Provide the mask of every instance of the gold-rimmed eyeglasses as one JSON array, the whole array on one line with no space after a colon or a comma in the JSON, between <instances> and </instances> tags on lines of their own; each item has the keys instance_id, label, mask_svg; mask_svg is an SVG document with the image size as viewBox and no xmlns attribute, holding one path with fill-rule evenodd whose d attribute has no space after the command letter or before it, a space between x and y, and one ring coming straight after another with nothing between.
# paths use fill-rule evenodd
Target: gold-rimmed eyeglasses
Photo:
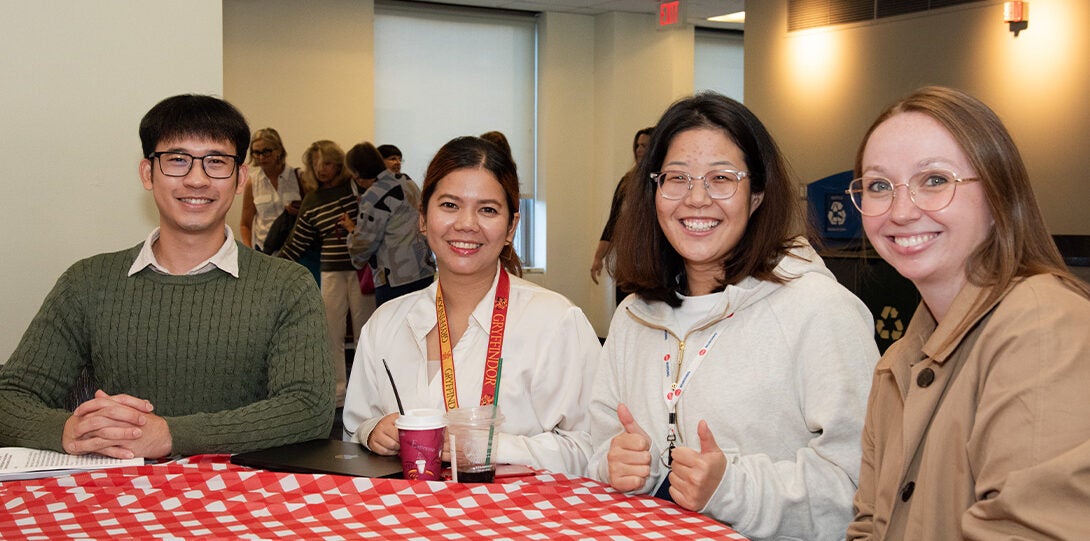
<instances>
[{"instance_id":1,"label":"gold-rimmed eyeglasses","mask_svg":"<svg viewBox=\"0 0 1090 541\"><path fill-rule=\"evenodd\" d=\"M916 207L923 211L932 212L944 209L952 202L957 186L962 183L978 181L979 178L962 178L947 170L931 170L918 173L905 183L897 184L888 179L877 176L866 176L853 180L846 191L850 196L853 203L862 215L870 217L879 216L889 211L896 196L896 189L902 186L906 187L910 199Z\"/></svg>"}]
</instances>

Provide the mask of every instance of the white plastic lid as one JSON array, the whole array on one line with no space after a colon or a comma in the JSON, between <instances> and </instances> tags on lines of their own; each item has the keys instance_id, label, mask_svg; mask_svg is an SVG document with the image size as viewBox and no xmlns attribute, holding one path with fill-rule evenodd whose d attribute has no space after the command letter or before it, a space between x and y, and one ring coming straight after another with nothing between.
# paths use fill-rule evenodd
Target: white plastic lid
<instances>
[{"instance_id":1,"label":"white plastic lid","mask_svg":"<svg viewBox=\"0 0 1090 541\"><path fill-rule=\"evenodd\" d=\"M444 413L442 410L427 408L411 409L406 411L404 415L400 415L395 421L395 427L399 429L422 430L441 428L447 426L447 421Z\"/></svg>"}]
</instances>

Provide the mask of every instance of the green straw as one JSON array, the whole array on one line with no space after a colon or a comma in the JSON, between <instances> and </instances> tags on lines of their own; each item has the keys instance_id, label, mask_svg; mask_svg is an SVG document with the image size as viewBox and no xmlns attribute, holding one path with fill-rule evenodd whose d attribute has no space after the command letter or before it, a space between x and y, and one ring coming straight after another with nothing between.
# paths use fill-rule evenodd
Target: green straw
<instances>
[{"instance_id":1,"label":"green straw","mask_svg":"<svg viewBox=\"0 0 1090 541\"><path fill-rule=\"evenodd\" d=\"M499 394L501 379L503 358L500 356L497 366L497 373L492 412L492 423L490 427L486 455L486 460L485 465L491 465L491 458L495 425L495 421L498 409Z\"/></svg>"}]
</instances>

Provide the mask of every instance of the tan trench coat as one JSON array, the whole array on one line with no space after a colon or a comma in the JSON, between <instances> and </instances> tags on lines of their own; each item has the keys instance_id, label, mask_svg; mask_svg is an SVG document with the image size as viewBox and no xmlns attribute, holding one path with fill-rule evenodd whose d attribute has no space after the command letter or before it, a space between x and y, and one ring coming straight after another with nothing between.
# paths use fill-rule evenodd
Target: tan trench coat
<instances>
[{"instance_id":1,"label":"tan trench coat","mask_svg":"<svg viewBox=\"0 0 1090 541\"><path fill-rule=\"evenodd\" d=\"M1090 539L1090 301L1066 288L1052 275L1036 275L1013 286L1001 300L960 336L952 336L958 322L966 317L982 289L969 285L958 294L942 324L937 327L925 305L921 304L904 337L890 348L876 367L862 442L863 454L859 488L854 501L856 516L848 531L847 539L934 540L963 539Z\"/></svg>"}]
</instances>

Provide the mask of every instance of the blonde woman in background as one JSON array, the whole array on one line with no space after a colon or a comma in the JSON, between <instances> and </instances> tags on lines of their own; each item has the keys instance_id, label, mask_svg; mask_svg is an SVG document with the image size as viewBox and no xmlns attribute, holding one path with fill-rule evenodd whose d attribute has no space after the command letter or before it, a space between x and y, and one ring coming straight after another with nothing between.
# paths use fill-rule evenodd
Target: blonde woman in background
<instances>
[{"instance_id":1,"label":"blonde woman in background","mask_svg":"<svg viewBox=\"0 0 1090 541\"><path fill-rule=\"evenodd\" d=\"M286 166L286 151L279 133L274 128L265 128L255 131L251 139L251 159L250 180L244 193L240 231L242 241L248 246L270 255L277 255L297 218L302 198L315 188L303 186L301 170ZM316 282L320 284L320 249L317 244L311 249L305 252L297 261L310 271Z\"/></svg>"},{"instance_id":2,"label":"blonde woman in background","mask_svg":"<svg viewBox=\"0 0 1090 541\"><path fill-rule=\"evenodd\" d=\"M284 211L297 215L303 195L301 191L297 170L286 165L286 153L280 136L274 128L264 128L254 132L250 145L251 159L250 182L244 193L240 234L243 243L260 251L272 224Z\"/></svg>"},{"instance_id":3,"label":"blonde woman in background","mask_svg":"<svg viewBox=\"0 0 1090 541\"><path fill-rule=\"evenodd\" d=\"M345 166L345 153L335 142L323 140L312 144L304 153L304 183L314 183L318 188L303 199L298 219L281 252L281 257L295 261L314 243L321 244L321 287L329 331L332 360L335 369L337 407L343 406L347 380L345 359L346 317L351 315L352 343L357 341L359 330L374 309L373 295L369 304L362 293L356 270L351 261L347 246L347 232L341 223L342 216L346 214L354 221L358 214L358 188Z\"/></svg>"}]
</instances>

